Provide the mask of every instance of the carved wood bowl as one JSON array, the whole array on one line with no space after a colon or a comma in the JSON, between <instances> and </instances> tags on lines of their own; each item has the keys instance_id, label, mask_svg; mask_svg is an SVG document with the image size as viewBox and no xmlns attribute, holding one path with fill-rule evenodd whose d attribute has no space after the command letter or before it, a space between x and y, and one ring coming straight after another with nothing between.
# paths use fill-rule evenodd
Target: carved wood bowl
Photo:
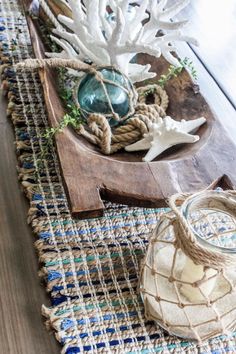
<instances>
[{"instance_id":1,"label":"carved wood bowl","mask_svg":"<svg viewBox=\"0 0 236 354\"><path fill-rule=\"evenodd\" d=\"M148 163L142 162L143 152L129 153L122 151L110 156L106 156L100 153L98 149L83 138L78 136L72 129L67 128L55 137L55 141L63 179L72 214L81 217L93 217L102 215L104 206L101 198L123 203L149 207L157 207L165 205L165 199L172 194L180 191L187 192L193 192L205 187L213 181L224 174L228 174L234 182L236 178L236 167L229 158L228 151L231 151L231 156L236 156L236 148L211 110L204 98L193 83L187 71L183 70L179 76L169 81L165 87L170 99L167 114L178 120L184 119L189 120L203 116L208 120L197 132L201 139L196 144L185 144L173 147L158 157L155 161ZM40 70L40 76L44 93L49 122L51 126L56 126L65 113L55 87L53 73L48 70ZM29 29L36 58L44 58L44 48L38 34L35 22L28 18ZM142 54L137 60L141 63L151 63L153 71L157 71L158 77L167 71L169 64L163 58L157 59Z\"/></svg>"},{"instance_id":2,"label":"carved wood bowl","mask_svg":"<svg viewBox=\"0 0 236 354\"><path fill-rule=\"evenodd\" d=\"M170 100L169 105L166 113L177 120L185 119L186 120L191 120L203 116L207 119L207 123L200 127L196 132L200 137L200 140L193 144L179 144L179 145L169 149L156 158L154 161L158 161L182 159L184 154L185 156L194 154L201 146L205 144L212 131L214 118L205 100L199 92L199 87L192 82L191 78L186 70L183 70L181 74L167 83L165 88L168 94ZM138 58L137 63L144 64L148 62L152 65L151 71L156 72L158 77L163 74L167 73L170 64L162 57L158 60L155 58L148 55L139 55ZM123 150L109 156L108 158L120 161L133 162L141 162L143 165L142 159L146 153L145 151L135 152L129 153ZM103 156L101 153L99 148L90 143L82 137L77 135L80 144L89 149ZM156 83L156 78L148 81L148 83ZM136 86L139 87L144 84L140 83Z\"/></svg>"}]
</instances>

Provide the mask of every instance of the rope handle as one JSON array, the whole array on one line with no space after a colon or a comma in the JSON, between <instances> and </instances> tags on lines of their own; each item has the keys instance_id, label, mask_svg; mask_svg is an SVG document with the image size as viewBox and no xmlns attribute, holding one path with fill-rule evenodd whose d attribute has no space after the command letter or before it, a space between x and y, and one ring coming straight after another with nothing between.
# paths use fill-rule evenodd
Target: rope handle
<instances>
[{"instance_id":1,"label":"rope handle","mask_svg":"<svg viewBox=\"0 0 236 354\"><path fill-rule=\"evenodd\" d=\"M235 251L235 255L233 250L210 244L205 240L197 236L186 217L186 213L198 210L202 208L208 208L224 212L231 215L236 220L236 191L217 191L205 190L192 195L180 194L173 195L169 200L168 203L175 215L173 221L173 225L177 244L188 257L196 264L200 264L211 268L220 269L231 266L236 265L236 249ZM179 208L178 204L182 204Z\"/></svg>"}]
</instances>

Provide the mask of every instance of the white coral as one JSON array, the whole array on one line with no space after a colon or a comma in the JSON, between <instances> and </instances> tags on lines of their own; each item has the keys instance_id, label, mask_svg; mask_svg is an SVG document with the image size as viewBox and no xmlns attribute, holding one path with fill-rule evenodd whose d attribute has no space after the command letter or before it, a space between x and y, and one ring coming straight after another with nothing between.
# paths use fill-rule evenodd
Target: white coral
<instances>
[{"instance_id":1,"label":"white coral","mask_svg":"<svg viewBox=\"0 0 236 354\"><path fill-rule=\"evenodd\" d=\"M169 20L183 9L189 2L189 0L179 0L175 5L165 8L167 0L142 0L139 6L130 6L133 1L127 0L84 0L82 5L81 0L67 0L73 14L73 19L62 15L58 15L58 19L65 29L58 27L53 31L58 37L52 37L63 49L62 53L47 53L48 56L54 56L72 58L83 60L89 60L98 65L113 65L117 67L134 82L141 81L155 76L155 73L149 71L151 65L139 65L130 62L137 53L146 53L159 58L161 54L172 64L179 65L179 61L172 55L175 50L174 41L187 41L197 45L196 40L182 34L180 29L185 25L186 21L176 22L170 22ZM165 31L163 35L157 35L159 30Z\"/></svg>"}]
</instances>

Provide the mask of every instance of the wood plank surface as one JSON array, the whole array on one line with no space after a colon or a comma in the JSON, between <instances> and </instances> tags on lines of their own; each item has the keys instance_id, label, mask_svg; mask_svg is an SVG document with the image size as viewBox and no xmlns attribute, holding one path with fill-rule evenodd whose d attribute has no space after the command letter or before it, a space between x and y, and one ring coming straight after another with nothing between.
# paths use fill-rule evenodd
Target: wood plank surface
<instances>
[{"instance_id":1,"label":"wood plank surface","mask_svg":"<svg viewBox=\"0 0 236 354\"><path fill-rule=\"evenodd\" d=\"M234 141L236 141L236 123L235 125L236 117L236 110L228 98L220 88L214 78L208 72L202 63L191 49L187 44L182 44L178 43L178 53L181 58L187 57L192 60L197 71L198 78L197 82L204 97L211 108L214 114L219 117L225 130L226 130L229 137Z\"/></svg>"},{"instance_id":2,"label":"wood plank surface","mask_svg":"<svg viewBox=\"0 0 236 354\"><path fill-rule=\"evenodd\" d=\"M16 167L17 163L14 145L14 137L12 124L8 121L5 114L6 106L5 100L1 96L0 103L0 189L0 316L1 320L0 331L0 354L55 354L60 352L60 347L53 335L49 335L42 320L41 311L42 304L49 305L49 299L45 291L44 286L40 285L40 280L38 276L38 262L36 252L33 245L35 239L30 228L27 224L27 213L29 206L21 188L17 176Z\"/></svg>"},{"instance_id":3,"label":"wood plank surface","mask_svg":"<svg viewBox=\"0 0 236 354\"><path fill-rule=\"evenodd\" d=\"M191 46L195 53L206 68L210 75L236 108L236 0L230 0L225 1L217 0L192 0L190 5L184 10L180 14L179 18L189 18L189 23L185 29L186 33L193 36L199 40L199 47Z\"/></svg>"},{"instance_id":4,"label":"wood plank surface","mask_svg":"<svg viewBox=\"0 0 236 354\"><path fill-rule=\"evenodd\" d=\"M34 238L31 230L26 223L28 204L22 192L17 178L16 167L16 160L13 143L14 139L12 126L7 120L5 114L5 100L1 99L0 104L1 109L0 116L0 225L0 311L1 322L0 331L0 354L52 354L60 352L60 348L53 336L45 330L41 316L41 305L49 303L48 298L45 294L45 290L41 285L37 274L38 264L37 257L33 247ZM180 55L193 58L198 72L200 89L217 115L222 116L226 123L225 127L231 135L232 139L236 139L235 129L231 129L236 119L235 110L217 85L214 78L210 76L201 63L187 46L180 46ZM195 6L199 3L215 2L215 0L194 0L188 10L197 23L201 23L203 16L210 16L214 24L211 29L213 33L223 26L214 20L214 11L210 8L210 14L196 11ZM222 77L228 79L227 87L235 84L234 74L236 62L230 61L221 65L217 61L219 57L215 57L216 64L211 62L209 66L214 76L216 69L214 65L221 68L222 73L228 73ZM227 58L232 57L236 47L236 42L229 41L226 35L225 40L227 44ZM199 53L203 47L205 36L203 36ZM236 23L231 23L231 33ZM231 0L227 0L222 6L226 6L228 1L236 3ZM233 91L229 90L232 96Z\"/></svg>"}]
</instances>

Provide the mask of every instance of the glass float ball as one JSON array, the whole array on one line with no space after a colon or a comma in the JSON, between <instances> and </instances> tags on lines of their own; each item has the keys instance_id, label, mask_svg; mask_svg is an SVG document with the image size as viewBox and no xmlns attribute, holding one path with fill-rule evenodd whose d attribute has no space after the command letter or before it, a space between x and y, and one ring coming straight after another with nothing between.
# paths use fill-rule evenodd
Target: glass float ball
<instances>
[{"instance_id":1,"label":"glass float ball","mask_svg":"<svg viewBox=\"0 0 236 354\"><path fill-rule=\"evenodd\" d=\"M119 71L111 67L105 67L97 69L97 73L89 73L84 76L79 85L77 95L78 103L82 114L86 117L91 113L99 113L105 115L108 120L110 125L114 126L125 120L130 115L133 113L132 109L136 103L136 94L133 86L129 79ZM114 119L114 111L116 115L118 119Z\"/></svg>"}]
</instances>

